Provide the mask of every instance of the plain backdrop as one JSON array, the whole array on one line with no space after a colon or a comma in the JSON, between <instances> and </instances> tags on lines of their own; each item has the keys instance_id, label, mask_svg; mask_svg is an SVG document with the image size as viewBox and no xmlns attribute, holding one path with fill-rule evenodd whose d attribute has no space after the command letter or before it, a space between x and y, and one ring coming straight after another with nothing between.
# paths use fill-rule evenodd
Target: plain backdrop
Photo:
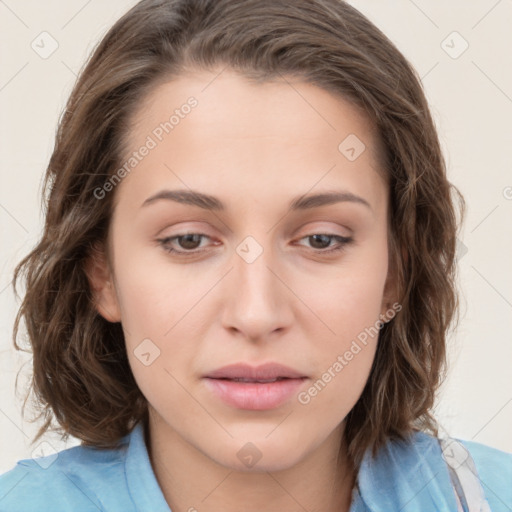
<instances>
[{"instance_id":1,"label":"plain backdrop","mask_svg":"<svg viewBox=\"0 0 512 512\"><path fill-rule=\"evenodd\" d=\"M441 390L435 412L443 428L455 438L477 441L512 453L512 175L511 168L512 126L512 69L510 55L512 44L512 0L440 1L414 0L358 0L350 2L380 27L413 64L421 77L436 122L447 161L449 178L463 193L467 202L467 215L459 240L459 286L461 294L461 319L459 328L449 339L450 375ZM40 236L43 220L40 201L41 181L53 147L57 122L80 69L92 49L113 23L136 2L127 0L96 1L92 0L1 0L0 8L1 65L0 69L1 147L0 170L0 472L8 470L19 460L77 444L76 438L63 443L54 435L46 435L43 444L29 444L38 425L24 421L21 414L22 392L31 370L29 356L15 351L12 344L12 325L17 306L10 284L14 265L33 247ZM20 369L21 396L15 394L15 378Z\"/></svg>"}]
</instances>

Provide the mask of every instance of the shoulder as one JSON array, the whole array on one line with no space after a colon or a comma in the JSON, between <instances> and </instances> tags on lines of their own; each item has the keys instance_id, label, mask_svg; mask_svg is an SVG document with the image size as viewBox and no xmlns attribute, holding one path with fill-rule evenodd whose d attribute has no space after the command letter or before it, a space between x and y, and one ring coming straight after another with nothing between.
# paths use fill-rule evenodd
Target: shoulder
<instances>
[{"instance_id":1,"label":"shoulder","mask_svg":"<svg viewBox=\"0 0 512 512\"><path fill-rule=\"evenodd\" d=\"M470 492L477 491L479 481L491 510L495 512L512 512L512 455L480 443L451 438L443 444L438 438L422 431L415 431L406 437L390 439L381 447L374 458L369 451L365 454L358 475L358 483L362 499L371 512L383 512L390 510L457 510L455 494L450 475L450 466L457 468L457 474L466 473L464 480L470 483ZM466 478L476 474L476 478Z\"/></svg>"},{"instance_id":2,"label":"shoulder","mask_svg":"<svg viewBox=\"0 0 512 512\"><path fill-rule=\"evenodd\" d=\"M512 512L512 454L478 442L455 438L449 438L442 441L440 447L440 452L443 462L454 469L459 483L465 490L466 494L475 493L479 483L482 488L484 496L493 512ZM423 432L417 432L412 438L423 447L430 445L434 446L439 445L440 439Z\"/></svg>"},{"instance_id":3,"label":"shoulder","mask_svg":"<svg viewBox=\"0 0 512 512\"><path fill-rule=\"evenodd\" d=\"M33 511L49 511L56 512L74 510L87 511L107 510L105 500L109 493L102 493L103 489L116 489L116 494L122 503L123 490L126 486L124 475L124 464L126 444L122 443L118 449L106 450L82 446L77 446L40 458L20 460L14 468L0 476L0 512Z\"/></svg>"},{"instance_id":4,"label":"shoulder","mask_svg":"<svg viewBox=\"0 0 512 512\"><path fill-rule=\"evenodd\" d=\"M473 458L478 476L492 511L512 511L512 454L489 446L478 442L456 439L467 451Z\"/></svg>"},{"instance_id":5,"label":"shoulder","mask_svg":"<svg viewBox=\"0 0 512 512\"><path fill-rule=\"evenodd\" d=\"M424 460L421 454L426 452L432 455L426 458L434 469L440 458L447 467L451 466L455 471L459 483L464 488L467 495L477 496L478 483L482 487L484 496L493 512L512 512L512 454L478 442L455 438L450 438L441 441L437 438L424 432L415 432L411 438L411 443L416 445L416 449L411 451ZM438 473L442 478L446 478L446 473ZM408 450L402 446L402 449Z\"/></svg>"}]
</instances>

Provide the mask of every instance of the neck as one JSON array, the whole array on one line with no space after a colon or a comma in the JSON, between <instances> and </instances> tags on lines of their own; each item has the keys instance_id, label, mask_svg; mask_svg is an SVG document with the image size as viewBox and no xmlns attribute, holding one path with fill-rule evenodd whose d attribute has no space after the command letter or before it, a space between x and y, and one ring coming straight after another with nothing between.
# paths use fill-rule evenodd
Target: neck
<instances>
[{"instance_id":1,"label":"neck","mask_svg":"<svg viewBox=\"0 0 512 512\"><path fill-rule=\"evenodd\" d=\"M150 420L146 434L146 443L152 466L167 503L173 512L240 512L257 512L278 510L285 512L349 512L352 493L355 482L356 472L346 453L346 447L343 441L343 424L336 428L325 442L295 465L278 471L241 471L221 465L193 446L161 420Z\"/></svg>"}]
</instances>

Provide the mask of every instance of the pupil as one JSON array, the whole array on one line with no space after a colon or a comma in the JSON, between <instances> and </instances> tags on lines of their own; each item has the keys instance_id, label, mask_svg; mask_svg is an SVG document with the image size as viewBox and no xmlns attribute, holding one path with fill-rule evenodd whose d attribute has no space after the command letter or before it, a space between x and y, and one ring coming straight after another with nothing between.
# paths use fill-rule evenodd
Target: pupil
<instances>
[{"instance_id":1,"label":"pupil","mask_svg":"<svg viewBox=\"0 0 512 512\"><path fill-rule=\"evenodd\" d=\"M314 243L312 244L314 248L316 243L320 237L324 237L323 238L325 242L325 245L319 244L323 247L318 247L320 248L324 248L324 247L329 245L329 241L330 237L327 235L320 234L318 235L312 235L311 238L313 238Z\"/></svg>"},{"instance_id":2,"label":"pupil","mask_svg":"<svg viewBox=\"0 0 512 512\"><path fill-rule=\"evenodd\" d=\"M198 240L196 240L196 242L190 240L196 238L198 238L198 235L194 234L188 234L181 237L182 243L184 239L185 240L185 244L181 243L182 247L188 249L192 249L196 248Z\"/></svg>"}]
</instances>

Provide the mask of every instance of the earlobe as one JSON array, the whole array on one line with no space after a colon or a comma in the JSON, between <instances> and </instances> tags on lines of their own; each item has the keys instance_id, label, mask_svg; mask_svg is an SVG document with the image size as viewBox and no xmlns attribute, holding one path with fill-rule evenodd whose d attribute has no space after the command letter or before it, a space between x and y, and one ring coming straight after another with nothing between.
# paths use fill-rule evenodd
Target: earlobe
<instances>
[{"instance_id":1,"label":"earlobe","mask_svg":"<svg viewBox=\"0 0 512 512\"><path fill-rule=\"evenodd\" d=\"M84 268L88 279L94 305L98 313L109 322L121 322L121 317L120 310L113 282L112 275L106 256L104 248L97 244L92 246L86 259Z\"/></svg>"}]
</instances>

